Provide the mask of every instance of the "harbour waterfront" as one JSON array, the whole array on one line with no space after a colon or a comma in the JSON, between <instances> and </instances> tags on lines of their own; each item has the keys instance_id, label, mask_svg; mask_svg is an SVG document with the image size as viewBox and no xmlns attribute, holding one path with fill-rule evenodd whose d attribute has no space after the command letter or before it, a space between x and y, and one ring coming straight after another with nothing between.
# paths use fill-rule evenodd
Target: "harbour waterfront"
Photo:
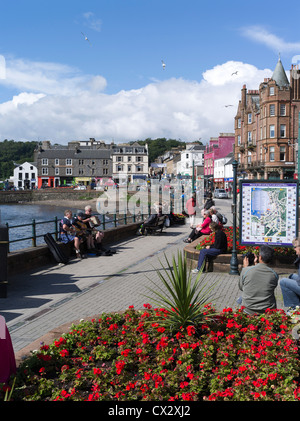
<instances>
[{"instance_id":1,"label":"harbour waterfront","mask_svg":"<svg viewBox=\"0 0 300 421\"><path fill-rule=\"evenodd\" d=\"M34 218L36 222L49 221L54 221L55 217L57 217L59 221L62 218L66 209L71 209L73 214L77 214L79 210L84 210L85 202L83 202L81 207L77 207L75 202L74 206L58 206L46 204L5 204L0 206L0 221L1 225L7 224L11 226L27 224L31 224ZM11 241L16 239L30 237L31 233L31 226L24 226L26 227L12 228L9 232L9 237ZM41 224L36 226L36 234L41 235L46 233L55 231L55 222L50 222L46 224ZM10 244L10 251L20 250L32 246L31 240L23 240L25 241L20 241ZM42 236L37 239L37 245L45 244ZM107 218L107 226L108 228L113 225L111 218Z\"/></svg>"}]
</instances>

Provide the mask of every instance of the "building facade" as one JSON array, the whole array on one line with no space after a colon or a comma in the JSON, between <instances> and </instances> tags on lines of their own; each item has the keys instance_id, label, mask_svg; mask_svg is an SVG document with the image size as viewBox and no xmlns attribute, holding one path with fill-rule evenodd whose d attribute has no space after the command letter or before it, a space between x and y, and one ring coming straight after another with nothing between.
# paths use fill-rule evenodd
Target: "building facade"
<instances>
[{"instance_id":1,"label":"building facade","mask_svg":"<svg viewBox=\"0 0 300 421\"><path fill-rule=\"evenodd\" d=\"M95 142L93 138L86 142L69 142L67 146L52 146L48 140L42 143L35 152L35 159L37 163L38 175L38 188L49 187L70 186L76 184L90 185L95 184L100 180L104 179L108 179L112 177L112 168L111 145L107 145L103 142Z\"/></svg>"},{"instance_id":2,"label":"building facade","mask_svg":"<svg viewBox=\"0 0 300 421\"><path fill-rule=\"evenodd\" d=\"M218 137L214 137L210 138L209 143L206 147L204 154L204 185L206 189L210 189L219 188L223 187L224 182L225 181L214 177L215 169L214 171L215 161L219 159L224 158L233 151L235 139L234 133L220 133Z\"/></svg>"},{"instance_id":3,"label":"building facade","mask_svg":"<svg viewBox=\"0 0 300 421\"><path fill-rule=\"evenodd\" d=\"M138 179L146 179L148 176L148 169L149 165L148 160L148 145L141 145L136 142L132 144L120 144L112 146L112 175L115 182L119 184L123 184L129 182L133 182Z\"/></svg>"},{"instance_id":4,"label":"building facade","mask_svg":"<svg viewBox=\"0 0 300 421\"><path fill-rule=\"evenodd\" d=\"M243 86L235 120L235 145L234 152L235 158L238 162L238 177L252 179L288 179L295 178L298 171L298 136L300 101L299 70L292 68L290 75L291 84L279 58L272 77L264 80L260 85L258 90L247 90L246 85Z\"/></svg>"},{"instance_id":5,"label":"building facade","mask_svg":"<svg viewBox=\"0 0 300 421\"><path fill-rule=\"evenodd\" d=\"M24 162L24 163L20 165L16 165L13 177L11 177L10 181L12 181L14 185L15 188L20 189L26 190L27 189L33 189L37 188L38 180L38 172L37 167L35 162Z\"/></svg>"}]
</instances>

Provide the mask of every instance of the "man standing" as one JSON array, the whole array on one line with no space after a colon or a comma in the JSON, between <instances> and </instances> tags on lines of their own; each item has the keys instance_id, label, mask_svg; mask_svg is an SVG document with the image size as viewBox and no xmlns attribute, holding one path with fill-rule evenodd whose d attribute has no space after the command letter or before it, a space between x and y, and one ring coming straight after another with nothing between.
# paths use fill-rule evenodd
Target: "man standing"
<instances>
[{"instance_id":1,"label":"man standing","mask_svg":"<svg viewBox=\"0 0 300 421\"><path fill-rule=\"evenodd\" d=\"M274 309L276 308L276 301L274 292L278 284L278 274L271 268L267 265L272 261L274 251L269 245L262 245L260 248L259 256L255 258L255 266L249 266L249 262L247 257L244 258L243 265L239 280L239 288L242 292L242 306L245 306L244 311L249 314L263 314L267 308Z\"/></svg>"}]
</instances>

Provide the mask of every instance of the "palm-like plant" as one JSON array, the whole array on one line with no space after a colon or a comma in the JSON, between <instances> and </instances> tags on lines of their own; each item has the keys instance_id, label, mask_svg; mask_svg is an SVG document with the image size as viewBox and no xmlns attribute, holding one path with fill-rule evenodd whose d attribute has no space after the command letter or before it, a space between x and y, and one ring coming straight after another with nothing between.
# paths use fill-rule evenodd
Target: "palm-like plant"
<instances>
[{"instance_id":1,"label":"palm-like plant","mask_svg":"<svg viewBox=\"0 0 300 421\"><path fill-rule=\"evenodd\" d=\"M155 285L156 289L148 288L155 295L154 301L158 306L162 307L169 312L169 316L162 322L172 330L191 325L197 325L204 321L207 321L207 317L205 314L205 305L211 302L212 295L211 293L217 283L203 283L201 279L202 269L198 272L196 279L193 282L190 268L188 268L186 258L181 252L179 252L177 262L173 256L171 265L166 257L167 267L162 266L165 276L158 269L157 272L159 277L162 282L164 289L151 280L150 281ZM154 298L148 296L148 298Z\"/></svg>"}]
</instances>

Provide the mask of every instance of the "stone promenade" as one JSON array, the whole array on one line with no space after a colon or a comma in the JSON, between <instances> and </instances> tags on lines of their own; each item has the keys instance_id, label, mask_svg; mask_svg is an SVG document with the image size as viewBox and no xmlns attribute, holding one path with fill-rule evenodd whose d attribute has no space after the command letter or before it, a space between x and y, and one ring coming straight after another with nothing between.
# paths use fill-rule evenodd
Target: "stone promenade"
<instances>
[{"instance_id":1,"label":"stone promenade","mask_svg":"<svg viewBox=\"0 0 300 421\"><path fill-rule=\"evenodd\" d=\"M153 287L151 281L159 284L159 278L156 270L161 268L166 262L166 258L171 261L172 257L183 251L185 245L183 241L190 231L189 224L168 227L163 233L144 237L136 236L110 246L118 252L112 256L91 257L81 260L72 260L68 265L56 265L44 267L37 271L15 276L9 279L7 298L0 298L0 314L4 316L12 339L14 350L17 356L39 347L39 341L49 337L49 332L54 332L55 337L59 336L63 331L67 331L72 322L98 315L104 312L123 311L131 305L138 309L143 307L144 302L152 305L149 288ZM202 274L203 282L218 282L212 302L218 310L228 307L237 308L236 300L239 296L238 283L238 275L215 273ZM281 294L278 286L277 296L278 306L282 308Z\"/></svg>"}]
</instances>

